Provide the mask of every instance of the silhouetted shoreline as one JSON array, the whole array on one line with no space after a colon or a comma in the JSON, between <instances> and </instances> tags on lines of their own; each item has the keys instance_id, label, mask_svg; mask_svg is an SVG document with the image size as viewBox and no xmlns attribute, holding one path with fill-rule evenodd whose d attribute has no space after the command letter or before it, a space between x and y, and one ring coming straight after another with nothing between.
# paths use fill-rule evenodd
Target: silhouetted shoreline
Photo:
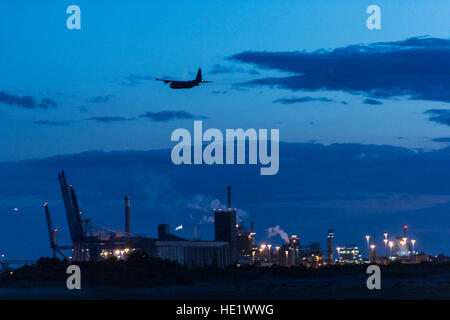
<instances>
[{"instance_id":1,"label":"silhouetted shoreline","mask_svg":"<svg viewBox=\"0 0 450 320\"><path fill-rule=\"evenodd\" d=\"M363 299L369 298L388 299L450 299L450 263L395 264L381 266L382 282L382 290L368 290L366 286L366 265L334 265L320 268L290 267L273 266L269 267L242 266L222 269L211 266L200 268L187 269L174 262L139 255L135 255L126 261L118 261L114 259L98 262L89 262L77 263L82 271L82 290L68 290L65 285L68 276L65 271L70 262L51 258L42 258L33 266L26 266L13 270L8 270L0 275L0 298L47 299L176 299L221 299L225 298L244 299Z\"/></svg>"}]
</instances>

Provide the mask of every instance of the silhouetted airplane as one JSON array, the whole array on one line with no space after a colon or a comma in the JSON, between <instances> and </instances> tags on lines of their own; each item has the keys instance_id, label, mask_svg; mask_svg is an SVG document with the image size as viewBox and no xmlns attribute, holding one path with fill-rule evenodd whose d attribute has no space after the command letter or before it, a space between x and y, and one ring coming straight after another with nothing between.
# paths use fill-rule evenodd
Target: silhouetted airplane
<instances>
[{"instance_id":1,"label":"silhouetted airplane","mask_svg":"<svg viewBox=\"0 0 450 320\"><path fill-rule=\"evenodd\" d=\"M156 78L155 80L162 81L164 81L164 83L169 83L170 88L175 89L187 89L192 88L199 85L201 83L210 83L213 81L203 81L202 78L201 68L199 68L197 74L196 78L194 80L186 81L179 81L167 79L160 79Z\"/></svg>"}]
</instances>

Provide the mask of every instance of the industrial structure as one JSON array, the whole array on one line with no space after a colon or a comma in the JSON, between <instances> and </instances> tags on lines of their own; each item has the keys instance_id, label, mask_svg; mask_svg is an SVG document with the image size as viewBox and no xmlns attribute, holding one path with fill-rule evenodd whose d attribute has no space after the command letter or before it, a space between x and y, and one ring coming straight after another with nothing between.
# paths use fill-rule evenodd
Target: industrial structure
<instances>
[{"instance_id":1,"label":"industrial structure","mask_svg":"<svg viewBox=\"0 0 450 320\"><path fill-rule=\"evenodd\" d=\"M333 251L334 253L333 245L334 231L333 229L329 229L328 232L327 242L328 260L327 260L329 264L333 263L334 262L334 258Z\"/></svg>"},{"instance_id":2,"label":"industrial structure","mask_svg":"<svg viewBox=\"0 0 450 320\"><path fill-rule=\"evenodd\" d=\"M362 254L358 246L352 244L350 245L345 245L341 247L337 247L337 251L338 255L337 263L342 264L360 264L365 262L362 256Z\"/></svg>"},{"instance_id":3,"label":"industrial structure","mask_svg":"<svg viewBox=\"0 0 450 320\"><path fill-rule=\"evenodd\" d=\"M243 225L236 225L236 235L237 257L237 263L241 265L242 264L250 264L252 260L252 253L256 250L254 238L255 238L254 225L253 220L251 223L251 229L249 233L248 229Z\"/></svg>"},{"instance_id":4,"label":"industrial structure","mask_svg":"<svg viewBox=\"0 0 450 320\"><path fill-rule=\"evenodd\" d=\"M269 266L275 264L286 266L303 266L315 268L333 264L347 264L372 263L385 264L397 261L404 263L418 263L431 260L429 256L415 250L416 240L409 240L407 234L407 225L403 226L403 234L392 239L388 238L388 233L384 233L384 256L376 250L375 236L365 235L367 254L367 259L363 258L360 248L354 244L336 247L337 259L334 258L333 240L335 236L335 229L329 229L327 237L327 258L317 241L309 245L300 245L300 238L295 235L285 238L285 243L279 246L264 243L257 245L255 239L254 222L251 222L250 232L243 223L237 224L237 209L231 207L231 187L227 188L228 205L226 209L213 209L214 219L214 241L203 241L198 239L196 226L194 229L194 238L185 239L170 233L168 224L158 225L158 237L152 238L131 234L131 201L128 195L124 196L125 206L125 231L115 230L95 225L85 217L79 207L77 197L73 186L68 184L65 173L61 171L58 176L72 244L63 246L57 244L57 232L52 223L49 204L44 202L45 214L51 250L54 258L58 253L62 257L76 262L114 258L125 259L134 251L144 251L150 256L175 261L187 267L200 267L208 265L215 265L222 268L232 265L238 266L248 264L260 266ZM70 250L70 254L64 253Z\"/></svg>"},{"instance_id":5,"label":"industrial structure","mask_svg":"<svg viewBox=\"0 0 450 320\"><path fill-rule=\"evenodd\" d=\"M67 184L65 173L61 171L58 176L72 243L72 246L61 246L57 244L56 237L57 230L53 227L48 202L44 203L46 219L51 248L54 257L58 252L63 258L78 262L83 261L106 259L113 257L117 259L125 259L131 253L135 251L144 251L150 256L175 261L187 267L215 265L223 268L235 262L236 257L235 250L236 246L235 227L236 211L230 210L218 219L216 230L216 241L202 241L198 239L189 240L170 234L168 225L158 225L158 238L149 238L132 234L130 224L130 197L125 195L125 231L117 231L102 227L92 225L90 219L82 218L83 212L79 209L77 197L72 185ZM64 254L63 250L71 250L71 256ZM229 198L231 197L229 188Z\"/></svg>"},{"instance_id":6,"label":"industrial structure","mask_svg":"<svg viewBox=\"0 0 450 320\"><path fill-rule=\"evenodd\" d=\"M229 243L230 258L232 263L235 264L237 263L237 230L238 226L236 223L236 209L231 209L231 188L229 185L228 189L228 205L227 210L218 209L214 211L214 221L215 241L221 241Z\"/></svg>"},{"instance_id":7,"label":"industrial structure","mask_svg":"<svg viewBox=\"0 0 450 320\"><path fill-rule=\"evenodd\" d=\"M420 252L416 251L415 246L416 240L408 238L407 233L408 226L404 225L402 235L390 239L387 232L384 233L383 244L384 242L384 250L379 248L377 251L377 245L375 241L375 235L371 236L367 235L365 236L368 255L367 261L370 262L380 264L388 264L392 262L411 263L419 263L433 260L430 256Z\"/></svg>"}]
</instances>

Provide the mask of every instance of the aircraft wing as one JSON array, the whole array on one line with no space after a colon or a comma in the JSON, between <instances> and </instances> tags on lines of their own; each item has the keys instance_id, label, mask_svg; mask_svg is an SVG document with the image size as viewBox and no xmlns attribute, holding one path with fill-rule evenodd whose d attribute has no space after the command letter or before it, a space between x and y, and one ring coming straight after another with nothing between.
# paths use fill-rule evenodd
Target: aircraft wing
<instances>
[{"instance_id":1,"label":"aircraft wing","mask_svg":"<svg viewBox=\"0 0 450 320\"><path fill-rule=\"evenodd\" d=\"M175 80L163 79L156 78L153 80L162 81L165 83L175 82L173 81Z\"/></svg>"}]
</instances>

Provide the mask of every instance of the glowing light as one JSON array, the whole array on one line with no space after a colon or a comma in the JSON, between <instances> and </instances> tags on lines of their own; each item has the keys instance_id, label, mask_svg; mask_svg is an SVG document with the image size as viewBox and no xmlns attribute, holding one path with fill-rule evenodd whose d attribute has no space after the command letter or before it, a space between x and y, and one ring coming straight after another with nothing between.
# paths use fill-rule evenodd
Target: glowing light
<instances>
[{"instance_id":1,"label":"glowing light","mask_svg":"<svg viewBox=\"0 0 450 320\"><path fill-rule=\"evenodd\" d=\"M371 246L370 244L370 248L372 249L372 252L375 248L375 245L373 244Z\"/></svg>"}]
</instances>

